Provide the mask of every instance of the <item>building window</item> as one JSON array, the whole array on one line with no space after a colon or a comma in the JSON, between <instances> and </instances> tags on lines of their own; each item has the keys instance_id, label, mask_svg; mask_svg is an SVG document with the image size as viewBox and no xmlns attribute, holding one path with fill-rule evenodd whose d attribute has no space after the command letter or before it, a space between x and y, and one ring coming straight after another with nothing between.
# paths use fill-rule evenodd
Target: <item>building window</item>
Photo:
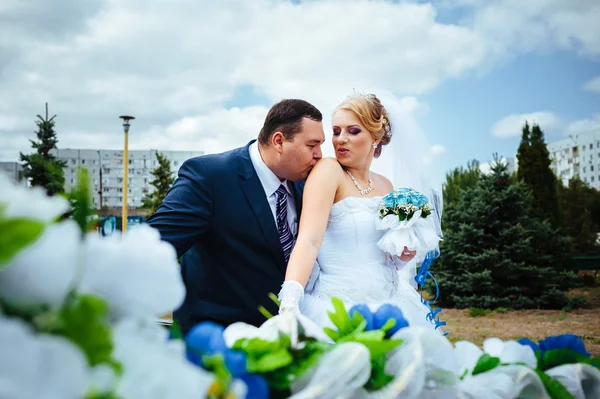
<instances>
[{"instance_id":1,"label":"building window","mask_svg":"<svg viewBox=\"0 0 600 399\"><path fill-rule=\"evenodd\" d=\"M109 192L109 188L108 187L104 187L103 189L103 193L104 192L108 193Z\"/></svg>"},{"instance_id":2,"label":"building window","mask_svg":"<svg viewBox=\"0 0 600 399\"><path fill-rule=\"evenodd\" d=\"M81 162L83 164L85 164L85 159L82 159Z\"/></svg>"},{"instance_id":3,"label":"building window","mask_svg":"<svg viewBox=\"0 0 600 399\"><path fill-rule=\"evenodd\" d=\"M73 165L77 164L76 163L76 159L71 159Z\"/></svg>"},{"instance_id":4,"label":"building window","mask_svg":"<svg viewBox=\"0 0 600 399\"><path fill-rule=\"evenodd\" d=\"M129 165L133 164L132 163L132 161L130 158L128 161Z\"/></svg>"},{"instance_id":5,"label":"building window","mask_svg":"<svg viewBox=\"0 0 600 399\"><path fill-rule=\"evenodd\" d=\"M594 176L591 176L591 182L594 182L595 178Z\"/></svg>"},{"instance_id":6,"label":"building window","mask_svg":"<svg viewBox=\"0 0 600 399\"><path fill-rule=\"evenodd\" d=\"M74 179L70 179L70 183L73 184L74 183Z\"/></svg>"},{"instance_id":7,"label":"building window","mask_svg":"<svg viewBox=\"0 0 600 399\"><path fill-rule=\"evenodd\" d=\"M107 174L111 174L110 173L111 170L108 168L103 168L103 173Z\"/></svg>"},{"instance_id":8,"label":"building window","mask_svg":"<svg viewBox=\"0 0 600 399\"><path fill-rule=\"evenodd\" d=\"M586 171L586 167L583 167L583 173L587 172Z\"/></svg>"},{"instance_id":9,"label":"building window","mask_svg":"<svg viewBox=\"0 0 600 399\"><path fill-rule=\"evenodd\" d=\"M117 183L122 183L123 182L123 178L117 178Z\"/></svg>"},{"instance_id":10,"label":"building window","mask_svg":"<svg viewBox=\"0 0 600 399\"><path fill-rule=\"evenodd\" d=\"M593 144L590 144L589 147L590 150L593 149Z\"/></svg>"},{"instance_id":11,"label":"building window","mask_svg":"<svg viewBox=\"0 0 600 399\"><path fill-rule=\"evenodd\" d=\"M590 167L590 171L594 171L594 167L592 164Z\"/></svg>"}]
</instances>

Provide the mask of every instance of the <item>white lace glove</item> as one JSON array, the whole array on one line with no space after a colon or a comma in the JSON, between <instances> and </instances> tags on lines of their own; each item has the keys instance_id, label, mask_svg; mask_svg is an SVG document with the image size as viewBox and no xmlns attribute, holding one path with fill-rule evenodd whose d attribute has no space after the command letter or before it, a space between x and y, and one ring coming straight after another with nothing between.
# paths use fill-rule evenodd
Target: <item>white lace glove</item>
<instances>
[{"instance_id":1,"label":"white lace glove","mask_svg":"<svg viewBox=\"0 0 600 399\"><path fill-rule=\"evenodd\" d=\"M289 312L295 314L300 314L299 307L300 302L303 298L304 294L304 288L301 284L296 281L290 280L292 281L286 281L282 284L282 288L279 293L278 298L280 301L279 314Z\"/></svg>"}]
</instances>

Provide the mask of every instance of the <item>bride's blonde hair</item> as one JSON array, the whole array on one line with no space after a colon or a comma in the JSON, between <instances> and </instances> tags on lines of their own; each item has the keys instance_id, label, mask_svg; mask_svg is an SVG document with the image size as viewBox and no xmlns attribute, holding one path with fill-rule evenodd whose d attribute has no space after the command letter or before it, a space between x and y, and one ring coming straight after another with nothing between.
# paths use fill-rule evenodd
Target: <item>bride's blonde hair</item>
<instances>
[{"instance_id":1,"label":"bride's blonde hair","mask_svg":"<svg viewBox=\"0 0 600 399\"><path fill-rule=\"evenodd\" d=\"M378 145L375 150L374 157L378 158L381 154L383 146L389 144L392 138L390 121L387 112L377 97L373 94L364 94L354 93L335 108L333 115L338 109L343 109L351 111L356 114L360 122L371 134L375 140L380 140Z\"/></svg>"}]
</instances>

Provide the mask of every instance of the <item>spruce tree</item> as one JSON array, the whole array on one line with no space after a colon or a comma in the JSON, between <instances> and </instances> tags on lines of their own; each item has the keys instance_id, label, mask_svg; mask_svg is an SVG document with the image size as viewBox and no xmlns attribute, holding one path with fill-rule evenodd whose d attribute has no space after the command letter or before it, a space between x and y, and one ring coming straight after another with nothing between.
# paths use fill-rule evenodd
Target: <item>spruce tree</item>
<instances>
[{"instance_id":1,"label":"spruce tree","mask_svg":"<svg viewBox=\"0 0 600 399\"><path fill-rule=\"evenodd\" d=\"M175 179L171 167L169 159L163 153L156 152L156 158L158 162L158 165L151 173L154 177L150 184L156 189L143 199L143 207L149 209L148 216L154 213L158 208L166 196Z\"/></svg>"},{"instance_id":2,"label":"spruce tree","mask_svg":"<svg viewBox=\"0 0 600 399\"><path fill-rule=\"evenodd\" d=\"M466 189L474 187L479 181L481 174L480 165L477 160L472 160L467 163L467 167L466 169L461 166L446 174L446 181L443 187L443 192L444 206L447 210L450 207L456 207L459 201L460 195Z\"/></svg>"},{"instance_id":3,"label":"spruce tree","mask_svg":"<svg viewBox=\"0 0 600 399\"><path fill-rule=\"evenodd\" d=\"M560 187L560 194L561 206L563 213L563 230L567 235L571 237L573 244L573 251L575 255L593 255L600 253L600 248L597 243L597 238L600 231L600 226L598 222L598 206L600 193L590 187L578 178L570 179L568 187Z\"/></svg>"},{"instance_id":4,"label":"spruce tree","mask_svg":"<svg viewBox=\"0 0 600 399\"><path fill-rule=\"evenodd\" d=\"M519 308L561 308L568 302L564 292L575 284L576 276L572 271L572 264L569 239L556 234L549 222L538 218L530 213L532 199L526 187L507 172L506 166L496 157L490 175L483 175L476 186L463 192L456 207L449 208L445 216L445 235L441 245L441 257L432 265L432 270L438 281L441 292L440 301L442 306L494 308L498 307Z\"/></svg>"},{"instance_id":5,"label":"spruce tree","mask_svg":"<svg viewBox=\"0 0 600 399\"><path fill-rule=\"evenodd\" d=\"M57 148L58 139L54 127L56 114L48 119L48 105L46 102L46 112L45 117L37 115L38 120L35 122L38 128L36 135L39 141L30 140L35 151L34 153L27 155L20 153L20 158L23 168L23 177L28 180L32 186L40 186L45 188L49 196L64 192L64 173L63 169L67 163L58 159L49 151Z\"/></svg>"},{"instance_id":6,"label":"spruce tree","mask_svg":"<svg viewBox=\"0 0 600 399\"><path fill-rule=\"evenodd\" d=\"M517 156L519 163L517 175L531 191L533 198L533 211L538 217L549 220L554 227L559 227L561 223L561 214L559 206L558 191L559 182L550 166L551 162L549 152L546 145L543 132L538 124L533 124L531 128L526 122L522 131L522 139L518 149Z\"/></svg>"}]
</instances>

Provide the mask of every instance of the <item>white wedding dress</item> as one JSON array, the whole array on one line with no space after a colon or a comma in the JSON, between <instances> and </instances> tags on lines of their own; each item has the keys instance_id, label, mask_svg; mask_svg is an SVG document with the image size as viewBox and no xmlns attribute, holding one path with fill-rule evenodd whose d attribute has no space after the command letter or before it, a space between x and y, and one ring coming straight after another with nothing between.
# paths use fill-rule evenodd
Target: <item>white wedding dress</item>
<instances>
[{"instance_id":1,"label":"white wedding dress","mask_svg":"<svg viewBox=\"0 0 600 399\"><path fill-rule=\"evenodd\" d=\"M398 306L411 326L425 326L433 329L434 325L426 319L429 309L421 303L420 295L411 284L408 278L400 278L396 266L376 244L385 232L376 229L377 212L379 203L382 197L348 197L332 205L327 227L318 257L320 271L312 288L306 292L300 304L300 312L322 327L333 326L326 311L333 309L331 298L336 297L341 299L348 308L356 304L367 304L374 312L382 303L390 303Z\"/></svg>"}]
</instances>

